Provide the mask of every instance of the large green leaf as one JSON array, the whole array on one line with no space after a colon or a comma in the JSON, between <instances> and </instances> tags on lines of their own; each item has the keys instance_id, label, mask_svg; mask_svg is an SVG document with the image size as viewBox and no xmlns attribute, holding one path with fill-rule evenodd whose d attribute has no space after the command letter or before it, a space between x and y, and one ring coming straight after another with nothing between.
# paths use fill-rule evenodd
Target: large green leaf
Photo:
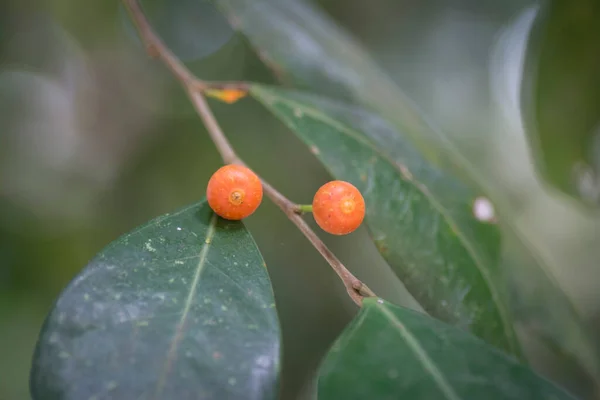
<instances>
[{"instance_id":1,"label":"large green leaf","mask_svg":"<svg viewBox=\"0 0 600 400\"><path fill-rule=\"evenodd\" d=\"M156 219L116 240L95 257L62 293L43 326L33 361L30 386L33 399L89 399L98 398L143 399L195 399L199 398L268 399L276 397L278 386L280 330L269 278L262 258L252 238L242 223L223 220L214 215L205 201Z\"/></svg>"},{"instance_id":2,"label":"large green leaf","mask_svg":"<svg viewBox=\"0 0 600 400\"><path fill-rule=\"evenodd\" d=\"M523 104L528 135L536 156L540 169L550 182L565 192L579 197L589 203L600 203L600 3L596 0L550 0L541 6L533 26L528 45L523 88Z\"/></svg>"},{"instance_id":3,"label":"large green leaf","mask_svg":"<svg viewBox=\"0 0 600 400\"><path fill-rule=\"evenodd\" d=\"M337 399L446 399L450 400L467 399L555 399L574 399L571 395L537 375L528 368L469 334L411 310L395 306L380 299L370 298L364 301L360 313L337 340L329 352L320 369L318 387L318 392L320 400Z\"/></svg>"},{"instance_id":4,"label":"large green leaf","mask_svg":"<svg viewBox=\"0 0 600 400\"><path fill-rule=\"evenodd\" d=\"M352 183L363 193L367 206L366 221L377 247L410 292L427 312L451 324L467 329L504 350L518 355L520 351L507 308L507 300L499 277L500 235L496 225L477 219L473 213L473 206L477 196L453 177L430 166L409 143L398 135L380 118L356 108L345 108L339 104L296 92L254 85L252 94L278 116L310 146L312 150L334 176Z\"/></svg>"},{"instance_id":5,"label":"large green leaf","mask_svg":"<svg viewBox=\"0 0 600 400\"><path fill-rule=\"evenodd\" d=\"M447 172L431 165L385 120L361 108L294 91L254 85L251 93L292 129L311 149L335 177L354 183L364 195L367 205L366 223L379 250L412 294L428 313L456 326L467 329L488 342L516 355L520 354L514 331L515 324L530 330L542 339L551 341L565 353L575 358L592 379L597 381L598 363L596 344L590 339L569 300L535 255L503 220L481 212L491 204L490 200L471 190Z\"/></svg>"}]
</instances>

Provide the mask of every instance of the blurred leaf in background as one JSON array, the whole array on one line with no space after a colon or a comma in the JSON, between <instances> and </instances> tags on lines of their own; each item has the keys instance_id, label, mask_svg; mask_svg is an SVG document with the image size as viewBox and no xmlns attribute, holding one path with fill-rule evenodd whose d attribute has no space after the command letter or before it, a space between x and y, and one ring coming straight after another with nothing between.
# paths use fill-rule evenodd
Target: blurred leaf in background
<instances>
[{"instance_id":1,"label":"blurred leaf in background","mask_svg":"<svg viewBox=\"0 0 600 400\"><path fill-rule=\"evenodd\" d=\"M234 36L234 32L223 16L209 0L177 0L173 1L161 0L143 0L140 4L155 31L171 51L182 61L189 62L207 57L221 48ZM119 1L119 10L121 18L130 41L135 42L142 46L139 35L122 3Z\"/></svg>"},{"instance_id":2,"label":"blurred leaf in background","mask_svg":"<svg viewBox=\"0 0 600 400\"><path fill-rule=\"evenodd\" d=\"M540 172L555 187L581 200L587 205L597 205L600 201L600 73L600 2L593 0L552 0L544 3L540 8L534 22L527 47L527 53L522 94L525 120L530 144L535 154Z\"/></svg>"}]
</instances>

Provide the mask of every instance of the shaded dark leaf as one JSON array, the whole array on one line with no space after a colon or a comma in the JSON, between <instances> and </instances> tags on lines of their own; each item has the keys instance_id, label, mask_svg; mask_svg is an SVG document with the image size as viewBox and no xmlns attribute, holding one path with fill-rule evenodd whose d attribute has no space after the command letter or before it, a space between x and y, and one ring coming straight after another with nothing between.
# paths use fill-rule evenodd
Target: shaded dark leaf
<instances>
[{"instance_id":1,"label":"shaded dark leaf","mask_svg":"<svg viewBox=\"0 0 600 400\"><path fill-rule=\"evenodd\" d=\"M181 59L188 62L195 61L209 56L226 44L235 34L223 16L209 0L140 0L139 2L157 33L169 48ZM124 6L119 1L119 13L127 33L133 41L141 44L138 34Z\"/></svg>"},{"instance_id":2,"label":"shaded dark leaf","mask_svg":"<svg viewBox=\"0 0 600 400\"><path fill-rule=\"evenodd\" d=\"M263 59L277 74L296 87L307 88L314 92L372 108L404 132L419 150L440 165L453 166L459 161L450 156L460 157L444 135L431 125L413 103L355 41L325 14L306 0L213 0L226 16L233 27L245 34Z\"/></svg>"}]
</instances>

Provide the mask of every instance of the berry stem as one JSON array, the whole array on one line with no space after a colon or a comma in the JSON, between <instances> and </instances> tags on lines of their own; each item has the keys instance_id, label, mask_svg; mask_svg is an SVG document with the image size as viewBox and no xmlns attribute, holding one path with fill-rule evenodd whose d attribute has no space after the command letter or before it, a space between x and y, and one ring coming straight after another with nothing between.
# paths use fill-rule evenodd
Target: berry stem
<instances>
[{"instance_id":1,"label":"berry stem","mask_svg":"<svg viewBox=\"0 0 600 400\"><path fill-rule=\"evenodd\" d=\"M250 85L245 82L207 82L199 79L188 70L185 66L168 48L154 32L148 20L144 14L137 0L122 0L129 13L150 56L159 58L182 84L195 108L203 122L224 163L246 165L237 155L218 123L203 94L206 89L236 89L248 92ZM351 299L360 307L364 297L372 297L376 296L364 283L354 276L332 252L302 218L299 213L312 212L312 205L297 205L288 199L267 182L261 178L264 192L287 216L307 238L342 280Z\"/></svg>"},{"instance_id":2,"label":"berry stem","mask_svg":"<svg viewBox=\"0 0 600 400\"><path fill-rule=\"evenodd\" d=\"M313 212L313 206L310 204L296 204L295 212L298 214L311 213Z\"/></svg>"}]
</instances>

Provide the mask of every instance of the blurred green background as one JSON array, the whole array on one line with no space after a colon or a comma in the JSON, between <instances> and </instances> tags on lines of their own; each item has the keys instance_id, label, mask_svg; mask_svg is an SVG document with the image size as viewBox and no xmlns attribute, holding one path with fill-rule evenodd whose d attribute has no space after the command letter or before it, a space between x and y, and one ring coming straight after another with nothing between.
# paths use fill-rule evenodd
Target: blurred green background
<instances>
[{"instance_id":1,"label":"blurred green background","mask_svg":"<svg viewBox=\"0 0 600 400\"><path fill-rule=\"evenodd\" d=\"M27 384L30 360L40 326L58 294L95 253L120 235L154 217L202 199L208 179L221 161L205 130L176 82L158 62L147 58L118 1L86 2L71 0L22 1L4 0L0 6L0 400L29 399ZM600 313L598 215L580 209L571 201L545 188L536 178L519 118L518 87L524 42L537 3L531 1L429 0L321 0L322 9L354 35L412 98L456 142L492 183L510 198L515 224L551 264L552 269L592 328ZM327 348L356 311L334 274L295 227L267 200L247 222L267 262L277 300L284 338L283 399L306 398L311 393L313 372ZM145 1L157 31L198 76L208 80L246 80L277 83L242 36L233 33L222 18L208 3L195 0ZM308 150L279 122L251 98L232 105L210 102L223 128L243 159L293 201L309 203L316 189L330 178ZM324 237L339 257L380 296L408 305L411 301L362 229L346 237Z\"/></svg>"}]
</instances>

